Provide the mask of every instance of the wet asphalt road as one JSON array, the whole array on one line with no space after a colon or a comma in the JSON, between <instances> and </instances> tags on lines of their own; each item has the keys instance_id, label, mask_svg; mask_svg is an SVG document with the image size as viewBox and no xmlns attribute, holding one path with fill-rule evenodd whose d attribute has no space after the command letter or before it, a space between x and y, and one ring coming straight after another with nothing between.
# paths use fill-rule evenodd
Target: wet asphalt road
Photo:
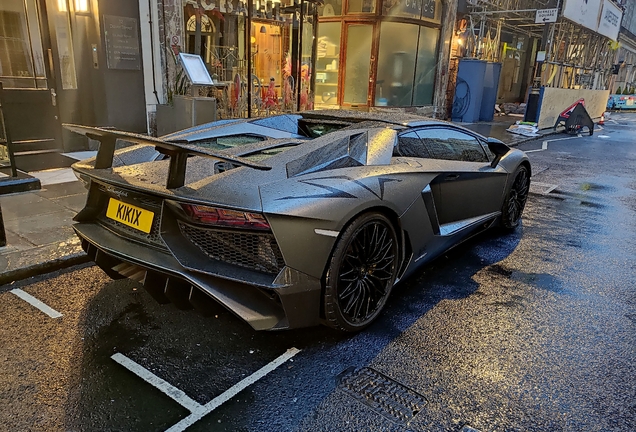
<instances>
[{"instance_id":1,"label":"wet asphalt road","mask_svg":"<svg viewBox=\"0 0 636 432\"><path fill-rule=\"evenodd\" d=\"M322 327L277 333L257 333L219 306L210 318L155 303L145 291L129 281L111 281L98 268L87 266L0 288L0 431L164 431L188 416L189 411L110 358L120 352L180 390L199 404L207 403L293 347L301 352L194 424L187 431L310 431L408 430L459 431L468 426L483 431L636 431L636 132L636 115L620 114L593 136L548 142L547 150L530 152L534 184L521 227L511 234L492 230L451 251L396 288L382 317L366 331L345 336ZM387 378L375 388L391 404L392 392L413 400L413 412L399 417L379 404L369 406L356 397L361 385L345 386L346 378L369 371L377 371ZM53 320L8 291L18 287L65 315ZM520 146L525 150L542 149L541 140Z\"/></svg>"}]
</instances>

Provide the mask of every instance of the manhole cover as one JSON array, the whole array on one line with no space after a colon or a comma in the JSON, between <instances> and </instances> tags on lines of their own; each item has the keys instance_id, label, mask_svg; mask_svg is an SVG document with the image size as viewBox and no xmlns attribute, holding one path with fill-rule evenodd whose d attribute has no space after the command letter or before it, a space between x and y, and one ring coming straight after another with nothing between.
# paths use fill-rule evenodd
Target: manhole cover
<instances>
[{"instance_id":1,"label":"manhole cover","mask_svg":"<svg viewBox=\"0 0 636 432\"><path fill-rule=\"evenodd\" d=\"M409 388L379 372L371 368L365 367L360 369L350 368L339 375L339 385L342 390L359 401L367 405L390 420L407 424L422 410L426 403L426 398Z\"/></svg>"}]
</instances>

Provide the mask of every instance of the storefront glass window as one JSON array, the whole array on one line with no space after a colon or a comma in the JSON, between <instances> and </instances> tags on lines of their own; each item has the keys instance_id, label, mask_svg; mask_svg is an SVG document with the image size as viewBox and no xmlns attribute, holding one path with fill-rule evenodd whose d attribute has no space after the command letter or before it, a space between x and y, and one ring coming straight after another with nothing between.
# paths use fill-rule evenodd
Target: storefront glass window
<instances>
[{"instance_id":1,"label":"storefront glass window","mask_svg":"<svg viewBox=\"0 0 636 432\"><path fill-rule=\"evenodd\" d=\"M252 76L251 80L252 90L253 112L256 108L255 115L259 115L278 108L283 91L284 75L283 65L287 63L287 54L283 48L283 39L284 35L283 26L263 21L252 21L251 39L252 67Z\"/></svg>"},{"instance_id":2,"label":"storefront glass window","mask_svg":"<svg viewBox=\"0 0 636 432\"><path fill-rule=\"evenodd\" d=\"M0 74L5 88L46 88L46 83L44 67L44 63L37 16L34 0L25 1L19 0L3 0L0 4Z\"/></svg>"},{"instance_id":3,"label":"storefront glass window","mask_svg":"<svg viewBox=\"0 0 636 432\"><path fill-rule=\"evenodd\" d=\"M437 49L439 34L439 30L426 27L420 27L419 43L416 67L415 92L414 91L413 105L432 105L434 89L435 70L437 55Z\"/></svg>"},{"instance_id":4,"label":"storefront glass window","mask_svg":"<svg viewBox=\"0 0 636 432\"><path fill-rule=\"evenodd\" d=\"M320 23L318 27L318 35L316 69L315 98L316 107L329 108L338 107L338 81L341 23L339 22L329 22L325 23Z\"/></svg>"},{"instance_id":5,"label":"storefront glass window","mask_svg":"<svg viewBox=\"0 0 636 432\"><path fill-rule=\"evenodd\" d=\"M381 27L376 86L375 105L380 106L410 106L412 103L413 85L418 36L418 25L393 22L382 22Z\"/></svg>"},{"instance_id":6,"label":"storefront glass window","mask_svg":"<svg viewBox=\"0 0 636 432\"><path fill-rule=\"evenodd\" d=\"M313 33L314 29L311 21L312 17L304 14L303 31L302 35L301 64L300 103L300 110L308 110L313 109L314 101L314 95L310 88L313 71L311 66L312 52L314 38Z\"/></svg>"},{"instance_id":7,"label":"storefront glass window","mask_svg":"<svg viewBox=\"0 0 636 432\"><path fill-rule=\"evenodd\" d=\"M422 13L422 4L423 0L384 0L382 4L382 14L387 16L404 17L419 19Z\"/></svg>"},{"instance_id":8,"label":"storefront glass window","mask_svg":"<svg viewBox=\"0 0 636 432\"><path fill-rule=\"evenodd\" d=\"M376 0L348 0L347 12L348 14L369 13L375 13L376 9Z\"/></svg>"},{"instance_id":9,"label":"storefront glass window","mask_svg":"<svg viewBox=\"0 0 636 432\"><path fill-rule=\"evenodd\" d=\"M332 16L338 16L342 15L342 10L343 0L325 0L323 5L318 6L318 12L319 16L329 17Z\"/></svg>"},{"instance_id":10,"label":"storefront glass window","mask_svg":"<svg viewBox=\"0 0 636 432\"><path fill-rule=\"evenodd\" d=\"M368 90L368 86L370 74L370 64L372 41L373 29L373 25L349 25L347 33L346 58L344 92L344 103L351 104L367 104Z\"/></svg>"}]
</instances>

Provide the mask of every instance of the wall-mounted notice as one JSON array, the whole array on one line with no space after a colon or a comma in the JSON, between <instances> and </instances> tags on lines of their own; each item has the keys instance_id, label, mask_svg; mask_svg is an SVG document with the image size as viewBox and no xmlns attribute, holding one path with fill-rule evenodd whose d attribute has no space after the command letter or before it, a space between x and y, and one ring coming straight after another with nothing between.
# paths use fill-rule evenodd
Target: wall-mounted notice
<instances>
[{"instance_id":1,"label":"wall-mounted notice","mask_svg":"<svg viewBox=\"0 0 636 432\"><path fill-rule=\"evenodd\" d=\"M564 17L569 19L574 22L597 32L598 24L598 19L602 0L565 0L562 13Z\"/></svg>"},{"instance_id":2,"label":"wall-mounted notice","mask_svg":"<svg viewBox=\"0 0 636 432\"><path fill-rule=\"evenodd\" d=\"M103 15L104 27L104 37L106 49L107 65L109 69L137 70L141 70L141 62L139 38L138 25L138 21L134 18Z\"/></svg>"},{"instance_id":3,"label":"wall-mounted notice","mask_svg":"<svg viewBox=\"0 0 636 432\"><path fill-rule=\"evenodd\" d=\"M616 42L619 33L623 11L618 6L607 0L603 2L601 15L598 29L598 33L608 37Z\"/></svg>"}]
</instances>

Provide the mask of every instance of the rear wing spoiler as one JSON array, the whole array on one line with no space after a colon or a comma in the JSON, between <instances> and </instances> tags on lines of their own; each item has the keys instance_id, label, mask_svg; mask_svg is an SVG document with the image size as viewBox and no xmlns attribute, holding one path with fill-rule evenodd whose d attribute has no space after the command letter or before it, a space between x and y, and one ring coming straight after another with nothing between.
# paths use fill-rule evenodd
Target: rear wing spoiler
<instances>
[{"instance_id":1,"label":"rear wing spoiler","mask_svg":"<svg viewBox=\"0 0 636 432\"><path fill-rule=\"evenodd\" d=\"M216 153L200 147L179 142L169 142L156 138L138 134L110 129L70 124L62 124L66 129L100 142L94 166L95 169L104 169L112 167L117 138L138 144L153 145L161 153L170 156L169 173L166 188L171 189L179 188L185 184L185 176L188 156L193 155L205 157L259 170L271 170L270 166L248 160L241 157Z\"/></svg>"}]
</instances>

